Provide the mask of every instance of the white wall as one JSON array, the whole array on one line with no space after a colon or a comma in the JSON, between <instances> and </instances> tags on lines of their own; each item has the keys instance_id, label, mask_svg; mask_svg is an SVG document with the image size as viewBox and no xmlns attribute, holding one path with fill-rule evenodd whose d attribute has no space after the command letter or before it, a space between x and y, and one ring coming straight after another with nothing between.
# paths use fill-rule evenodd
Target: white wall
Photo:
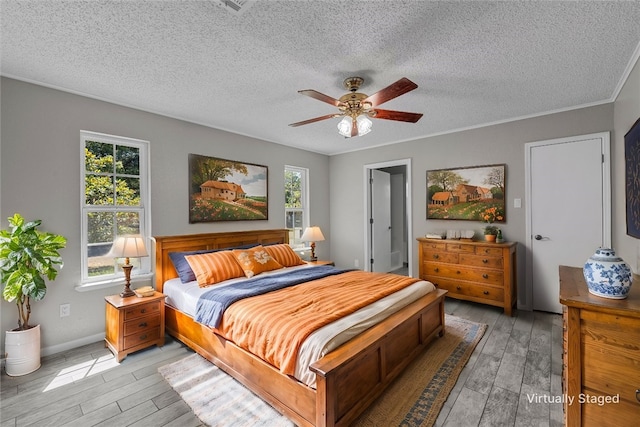
<instances>
[{"instance_id":1,"label":"white wall","mask_svg":"<svg viewBox=\"0 0 640 427\"><path fill-rule=\"evenodd\" d=\"M507 240L525 242L525 207L518 209L512 207L514 198L520 198L524 202L525 191L524 162L524 144L528 142L614 130L613 115L614 105L610 103L598 106L527 119L377 148L330 157L330 217L332 232L330 240L332 256L338 266L352 268L354 259L359 259L361 264L364 256L363 213L364 202L358 202L357 197L363 197L362 165L412 157L412 206L413 230L410 230L411 244L417 246L415 239L429 231L444 230L451 228L473 228L480 232L483 223L435 220L426 220L426 170L502 163L506 163L507 221L502 228ZM519 295L524 295L525 248L522 242L518 248ZM414 258L412 265L414 278L418 275L417 250L413 250ZM625 203L615 200L614 217L618 217ZM621 255L628 258L629 254L622 251ZM620 181L616 180L613 185L620 185ZM619 150L613 153L619 156Z\"/></svg>"},{"instance_id":2,"label":"white wall","mask_svg":"<svg viewBox=\"0 0 640 427\"><path fill-rule=\"evenodd\" d=\"M320 226L325 234L330 235L328 157L124 107L2 77L1 122L2 134L0 180L0 226L8 227L7 217L18 211L28 219L42 219L44 230L64 235L68 240L67 248L61 251L65 265L55 282L49 285L46 299L33 303L32 324L41 323L43 352L47 354L99 339L104 335L104 296L121 292L121 286L81 293L74 289L80 279L80 129L146 140L150 141L151 171L152 235L184 234L251 229L284 228L284 164L310 168L311 222ZM189 152L268 166L269 219L265 221L249 221L188 224L188 156ZM1 330L9 330L17 326L16 306L1 300ZM71 316L59 318L59 304L71 303ZM329 245L318 245L319 257L330 259Z\"/></svg>"}]
</instances>

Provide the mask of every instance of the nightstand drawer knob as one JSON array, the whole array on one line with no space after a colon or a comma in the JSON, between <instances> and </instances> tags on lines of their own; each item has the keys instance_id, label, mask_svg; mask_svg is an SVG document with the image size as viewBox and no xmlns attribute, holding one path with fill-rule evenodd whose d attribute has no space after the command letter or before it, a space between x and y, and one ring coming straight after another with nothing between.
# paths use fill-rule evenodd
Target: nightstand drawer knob
<instances>
[{"instance_id":1,"label":"nightstand drawer knob","mask_svg":"<svg viewBox=\"0 0 640 427\"><path fill-rule=\"evenodd\" d=\"M143 328L141 327L145 327L148 326L147 322L142 322L144 323L140 323L139 326L139 327Z\"/></svg>"},{"instance_id":2,"label":"nightstand drawer knob","mask_svg":"<svg viewBox=\"0 0 640 427\"><path fill-rule=\"evenodd\" d=\"M139 338L141 341L147 339L147 334L143 334L145 335L141 335Z\"/></svg>"}]
</instances>

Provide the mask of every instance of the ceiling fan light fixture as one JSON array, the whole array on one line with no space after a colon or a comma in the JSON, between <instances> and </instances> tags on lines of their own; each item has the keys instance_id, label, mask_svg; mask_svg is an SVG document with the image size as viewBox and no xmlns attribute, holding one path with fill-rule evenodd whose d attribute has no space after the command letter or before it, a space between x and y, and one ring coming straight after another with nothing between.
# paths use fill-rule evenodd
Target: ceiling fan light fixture
<instances>
[{"instance_id":1,"label":"ceiling fan light fixture","mask_svg":"<svg viewBox=\"0 0 640 427\"><path fill-rule=\"evenodd\" d=\"M363 115L359 115L356 120L358 128L358 136L362 136L370 132L372 127L372 121L367 117Z\"/></svg>"},{"instance_id":2,"label":"ceiling fan light fixture","mask_svg":"<svg viewBox=\"0 0 640 427\"><path fill-rule=\"evenodd\" d=\"M365 135L370 132L372 127L372 123L370 119L363 115L359 115L356 119L356 123L358 130L357 136L361 136ZM337 127L340 135L348 138L351 137L353 119L349 116L345 116L338 124Z\"/></svg>"},{"instance_id":3,"label":"ceiling fan light fixture","mask_svg":"<svg viewBox=\"0 0 640 427\"><path fill-rule=\"evenodd\" d=\"M346 116L338 123L337 127L340 135L341 135L345 137L350 137L351 135L352 120L350 116Z\"/></svg>"}]
</instances>

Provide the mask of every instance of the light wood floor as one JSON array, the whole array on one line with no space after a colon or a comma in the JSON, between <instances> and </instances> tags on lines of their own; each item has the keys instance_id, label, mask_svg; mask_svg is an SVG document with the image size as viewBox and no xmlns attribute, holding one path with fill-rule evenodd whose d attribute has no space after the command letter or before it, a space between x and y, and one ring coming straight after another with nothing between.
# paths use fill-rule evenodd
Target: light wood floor
<instances>
[{"instance_id":1,"label":"light wood floor","mask_svg":"<svg viewBox=\"0 0 640 427\"><path fill-rule=\"evenodd\" d=\"M157 371L159 367L186 356L192 352L169 337L162 348L153 347L130 355L118 365L102 341L67 352L43 358L42 367L34 373L20 377L9 377L2 371L0 402L1 426L143 426L147 427L166 426L187 427L201 425L190 409L166 383ZM467 319L488 324L488 329L458 380L439 416L436 426L563 426L562 406L558 404L536 403L536 397L561 395L562 316L548 313L516 311L514 317L506 317L499 308L447 299L445 312Z\"/></svg>"}]
</instances>

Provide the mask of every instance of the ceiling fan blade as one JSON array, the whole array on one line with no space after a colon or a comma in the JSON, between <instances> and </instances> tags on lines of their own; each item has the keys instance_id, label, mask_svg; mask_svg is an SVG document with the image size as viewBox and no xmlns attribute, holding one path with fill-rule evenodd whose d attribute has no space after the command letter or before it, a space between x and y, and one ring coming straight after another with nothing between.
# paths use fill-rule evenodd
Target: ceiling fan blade
<instances>
[{"instance_id":1,"label":"ceiling fan blade","mask_svg":"<svg viewBox=\"0 0 640 427\"><path fill-rule=\"evenodd\" d=\"M415 123L424 115L421 113L417 113L397 111L380 109L375 109L375 114L370 117L377 119L382 119L407 122Z\"/></svg>"},{"instance_id":2,"label":"ceiling fan blade","mask_svg":"<svg viewBox=\"0 0 640 427\"><path fill-rule=\"evenodd\" d=\"M299 93L321 101L337 107L341 105L340 101L334 98L311 89L307 90L301 90L297 92Z\"/></svg>"},{"instance_id":3,"label":"ceiling fan blade","mask_svg":"<svg viewBox=\"0 0 640 427\"><path fill-rule=\"evenodd\" d=\"M370 102L375 107L417 88L418 85L406 78L403 78L381 90L363 100L362 103Z\"/></svg>"},{"instance_id":4,"label":"ceiling fan blade","mask_svg":"<svg viewBox=\"0 0 640 427\"><path fill-rule=\"evenodd\" d=\"M295 127L312 123L332 118L342 116L339 114L329 114L327 115L318 117L298 122L290 124L288 126Z\"/></svg>"}]
</instances>

